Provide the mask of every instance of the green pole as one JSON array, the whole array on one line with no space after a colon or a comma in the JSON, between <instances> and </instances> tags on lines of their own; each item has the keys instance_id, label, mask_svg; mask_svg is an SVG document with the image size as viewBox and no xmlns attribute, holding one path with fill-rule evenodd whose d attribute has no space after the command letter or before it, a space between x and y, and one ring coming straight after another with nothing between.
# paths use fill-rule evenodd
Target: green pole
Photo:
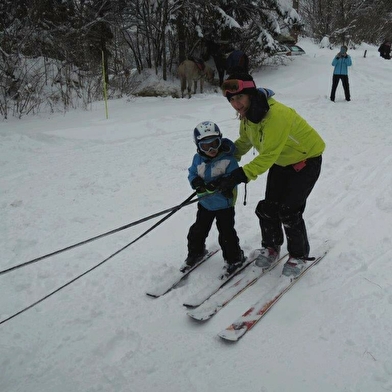
<instances>
[{"instance_id":1,"label":"green pole","mask_svg":"<svg viewBox=\"0 0 392 392\"><path fill-rule=\"evenodd\" d=\"M102 49L102 65L103 83L103 89L105 105L105 109L106 119L108 119L108 111L107 94L107 90L105 73L104 58L104 52Z\"/></svg>"}]
</instances>

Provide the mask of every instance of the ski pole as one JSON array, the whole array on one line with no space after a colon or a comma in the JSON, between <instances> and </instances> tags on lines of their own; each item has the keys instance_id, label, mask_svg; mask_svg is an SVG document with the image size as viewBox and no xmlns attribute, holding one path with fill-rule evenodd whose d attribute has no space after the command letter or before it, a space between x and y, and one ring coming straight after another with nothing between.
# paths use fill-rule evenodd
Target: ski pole
<instances>
[{"instance_id":1,"label":"ski pole","mask_svg":"<svg viewBox=\"0 0 392 392\"><path fill-rule=\"evenodd\" d=\"M169 212L175 212L184 207L193 203L197 202L200 198L192 200L196 193L195 191L185 200L180 204L157 213L151 215L134 222L128 224L104 233L91 238L55 251L31 260L0 271L0 275L5 274L14 270L37 262L47 258L72 249L104 237L118 232L139 224Z\"/></svg>"}]
</instances>

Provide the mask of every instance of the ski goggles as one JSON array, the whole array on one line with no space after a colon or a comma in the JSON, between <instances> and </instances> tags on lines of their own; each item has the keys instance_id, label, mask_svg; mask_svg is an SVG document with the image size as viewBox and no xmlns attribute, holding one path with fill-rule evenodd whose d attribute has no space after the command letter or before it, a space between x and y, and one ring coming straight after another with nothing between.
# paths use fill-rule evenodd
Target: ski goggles
<instances>
[{"instance_id":1,"label":"ski goggles","mask_svg":"<svg viewBox=\"0 0 392 392\"><path fill-rule=\"evenodd\" d=\"M247 88L256 88L254 81L244 81L235 79L229 80L231 79L224 81L221 87L223 95L227 97L227 93L234 94L240 93L243 90Z\"/></svg>"},{"instance_id":2,"label":"ski goggles","mask_svg":"<svg viewBox=\"0 0 392 392\"><path fill-rule=\"evenodd\" d=\"M218 135L217 137L210 138L202 140L203 141L198 142L198 146L200 150L206 153L207 152L213 151L219 149L219 148L221 145L221 139Z\"/></svg>"}]
</instances>

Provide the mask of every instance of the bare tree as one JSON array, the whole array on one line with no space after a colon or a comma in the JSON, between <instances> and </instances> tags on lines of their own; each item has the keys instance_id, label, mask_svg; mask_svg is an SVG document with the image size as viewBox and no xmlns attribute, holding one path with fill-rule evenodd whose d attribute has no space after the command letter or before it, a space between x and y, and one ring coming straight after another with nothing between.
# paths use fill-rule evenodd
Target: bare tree
<instances>
[{"instance_id":1,"label":"bare tree","mask_svg":"<svg viewBox=\"0 0 392 392\"><path fill-rule=\"evenodd\" d=\"M43 91L51 90L50 106L54 107L55 103L62 102L64 110L72 106L75 98L83 99L84 105L99 95L99 86L102 81L102 57L106 83L112 84L111 95L117 95L132 89L132 69L136 68L140 74L146 68L154 69L166 79L169 72L174 72L177 65L188 56L196 55L207 59L210 54L206 50L207 41L214 41L229 48L239 46L252 52L273 51L274 47L273 41L280 32L280 27L293 25L290 8L281 6L278 0L213 0L209 2L202 0L37 0L5 0L0 5L0 26L3 33L0 37L0 70L4 70L0 78L0 90L3 108L16 101L21 113L26 113L26 105L21 105L19 99L26 93L43 95ZM28 63L34 58L42 58L45 65L34 77L26 75L21 77L22 62ZM50 85L50 89L42 87Z\"/></svg>"},{"instance_id":2,"label":"bare tree","mask_svg":"<svg viewBox=\"0 0 392 392\"><path fill-rule=\"evenodd\" d=\"M326 36L330 37L330 41L337 44L358 43L365 41L369 43L377 43L386 32L391 29L391 4L389 0L301 0L299 10L299 12L305 21L309 32L312 37L319 40Z\"/></svg>"}]
</instances>

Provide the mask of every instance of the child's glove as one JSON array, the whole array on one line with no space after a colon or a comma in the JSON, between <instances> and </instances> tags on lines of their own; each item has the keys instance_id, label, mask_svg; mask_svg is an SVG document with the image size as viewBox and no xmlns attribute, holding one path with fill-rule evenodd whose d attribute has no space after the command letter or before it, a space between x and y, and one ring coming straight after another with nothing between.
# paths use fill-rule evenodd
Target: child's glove
<instances>
[{"instance_id":1,"label":"child's glove","mask_svg":"<svg viewBox=\"0 0 392 392\"><path fill-rule=\"evenodd\" d=\"M195 189L198 196L202 196L213 193L217 190L213 182L206 184L202 178L200 177L196 177L191 183L192 187Z\"/></svg>"},{"instance_id":2,"label":"child's glove","mask_svg":"<svg viewBox=\"0 0 392 392\"><path fill-rule=\"evenodd\" d=\"M206 192L206 185L204 181L201 177L198 176L194 178L191 183L192 188L195 189L197 194L201 194Z\"/></svg>"},{"instance_id":3,"label":"child's glove","mask_svg":"<svg viewBox=\"0 0 392 392\"><path fill-rule=\"evenodd\" d=\"M215 181L212 181L212 182L205 184L206 189L208 193L213 193L217 191L217 187Z\"/></svg>"}]
</instances>

